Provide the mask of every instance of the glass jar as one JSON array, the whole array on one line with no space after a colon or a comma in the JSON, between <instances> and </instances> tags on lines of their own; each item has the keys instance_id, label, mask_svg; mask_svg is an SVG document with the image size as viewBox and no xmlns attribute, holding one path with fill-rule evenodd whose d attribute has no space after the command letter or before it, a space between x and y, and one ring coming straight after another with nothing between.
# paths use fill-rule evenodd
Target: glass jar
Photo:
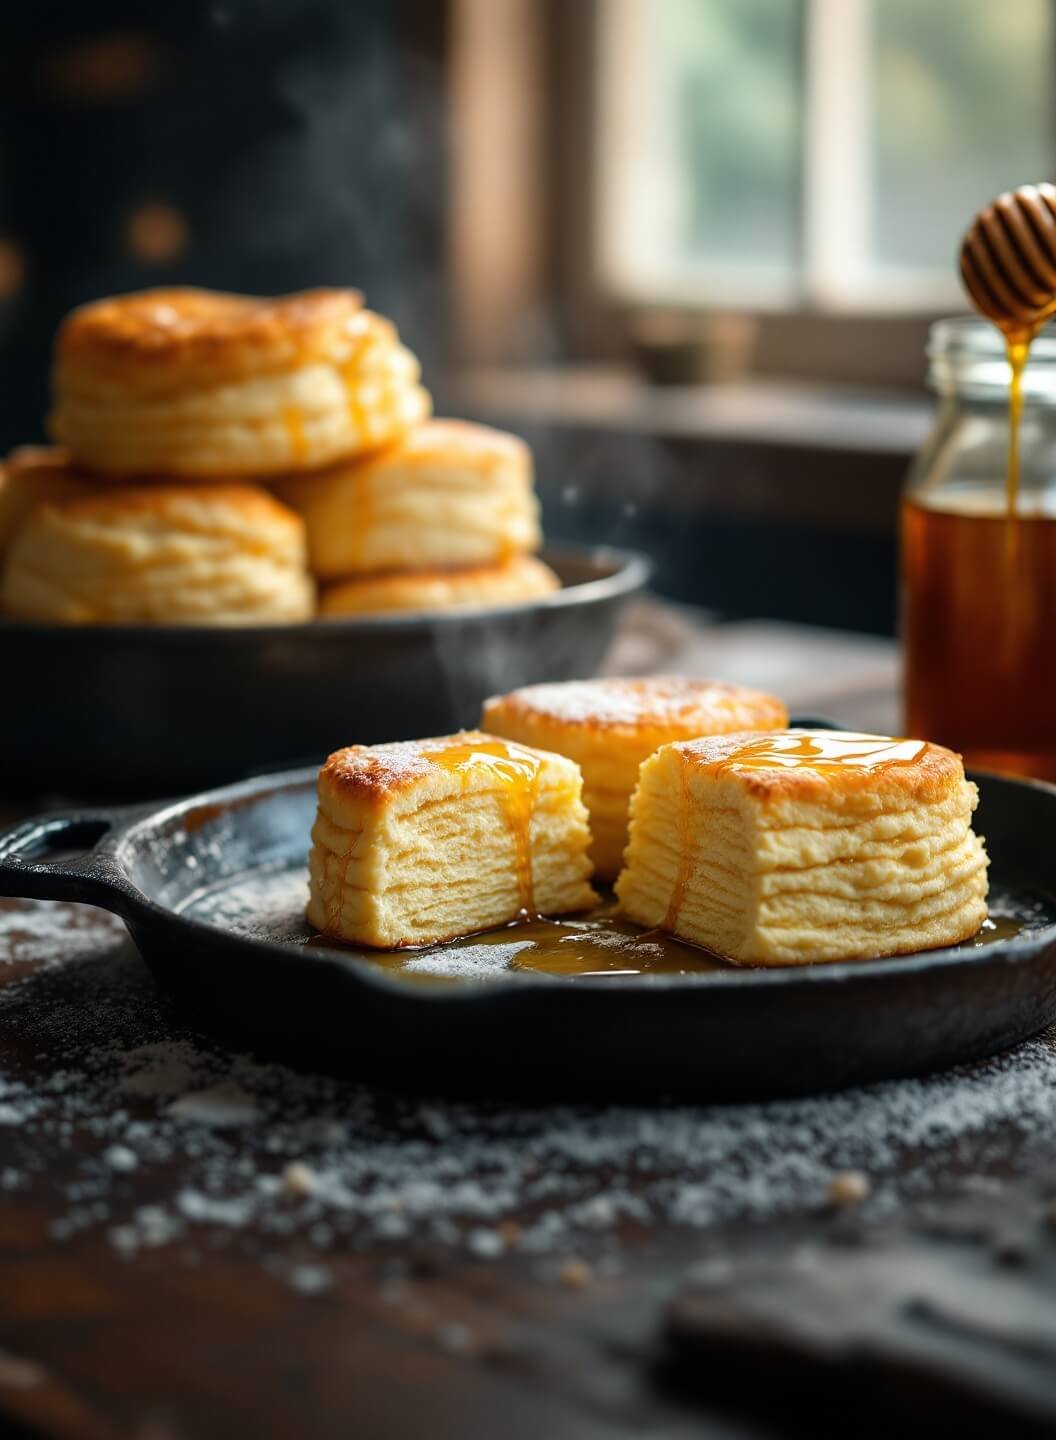
<instances>
[{"instance_id":1,"label":"glass jar","mask_svg":"<svg viewBox=\"0 0 1056 1440\"><path fill-rule=\"evenodd\" d=\"M929 343L929 383L941 399L935 427L909 471L901 515L902 634L904 651L905 733L935 740L961 752L970 765L1056 780L1056 326L1042 332L1034 342L1024 375L1018 494L1010 506L1008 474L1010 372L1001 334L989 323L968 317L941 321L932 326Z\"/></svg>"}]
</instances>

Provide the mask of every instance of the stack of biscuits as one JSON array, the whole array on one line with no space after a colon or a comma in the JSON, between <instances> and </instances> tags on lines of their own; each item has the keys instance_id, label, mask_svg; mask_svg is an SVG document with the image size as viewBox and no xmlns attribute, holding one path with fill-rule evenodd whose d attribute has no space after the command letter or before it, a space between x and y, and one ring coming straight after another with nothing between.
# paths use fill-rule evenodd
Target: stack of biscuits
<instances>
[{"instance_id":1,"label":"stack of biscuits","mask_svg":"<svg viewBox=\"0 0 1056 1440\"><path fill-rule=\"evenodd\" d=\"M309 863L309 923L326 934L359 945L388 948L431 944L530 918L586 911L598 902L590 880L614 881L618 912L648 932L664 931L740 965L775 966L892 956L961 943L975 935L987 917L987 853L971 822L979 794L957 754L927 741L823 729L787 729L787 709L776 696L717 681L646 677L533 685L486 701L479 731L377 746L352 745L331 755L321 771ZM575 928L557 939L579 945Z\"/></svg>"},{"instance_id":2,"label":"stack of biscuits","mask_svg":"<svg viewBox=\"0 0 1056 1440\"><path fill-rule=\"evenodd\" d=\"M558 588L558 578L533 555L541 540L529 449L519 439L466 422L431 420L432 399L420 383L420 366L388 320L367 310L354 290L316 290L269 300L190 289L167 289L101 300L72 312L56 340L50 430L56 446L16 450L0 470L0 610L12 617L52 623L267 624L354 613L518 602Z\"/></svg>"}]
</instances>

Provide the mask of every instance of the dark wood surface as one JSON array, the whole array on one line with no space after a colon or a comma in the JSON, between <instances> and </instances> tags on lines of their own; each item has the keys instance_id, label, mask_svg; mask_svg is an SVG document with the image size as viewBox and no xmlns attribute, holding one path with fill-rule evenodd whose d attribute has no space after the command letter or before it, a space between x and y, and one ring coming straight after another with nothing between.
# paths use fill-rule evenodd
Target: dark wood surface
<instances>
[{"instance_id":1,"label":"dark wood surface","mask_svg":"<svg viewBox=\"0 0 1056 1440\"><path fill-rule=\"evenodd\" d=\"M231 1057L193 1036L159 1003L131 945L108 920L72 906L49 906L52 922L66 926L63 963L17 957L30 947L39 904L0 903L23 923L5 925L0 965L0 1066L6 1103L35 1111L17 1124L0 1109L0 1175L18 1174L18 1187L0 1200L0 1413L46 1435L72 1437L389 1436L603 1436L702 1434L697 1407L655 1389L647 1364L665 1277L676 1277L696 1248L679 1235L649 1233L622 1245L618 1274L580 1273L579 1247L484 1261L459 1244L370 1242L364 1250L355 1231L320 1249L303 1235L265 1235L258 1226L195 1225L168 1242L126 1256L115 1243L114 1230L147 1206L168 1207L197 1165L184 1151L113 1176L98 1220L83 1221L75 1187L98 1170L98 1155L137 1120L151 1129L173 1097L117 1093L113 1059L168 1040L202 1046L222 1069ZM224 1145L267 1169L270 1126L260 1122ZM301 1088L287 1106L279 1099L272 1126L311 1125ZM330 1115L356 1104L355 1088L324 1086ZM713 1434L771 1434L770 1428L716 1423ZM301 1293L305 1278L322 1281L318 1293Z\"/></svg>"},{"instance_id":2,"label":"dark wood surface","mask_svg":"<svg viewBox=\"0 0 1056 1440\"><path fill-rule=\"evenodd\" d=\"M0 1418L29 1434L82 1440L271 1437L725 1437L924 1432L945 1419L987 1415L996 1434L1051 1433L1056 1423L1056 1298L1050 1167L1056 1165L1056 1048L1048 1038L971 1071L840 1098L741 1108L509 1112L441 1097L389 1097L259 1064L203 1037L157 995L120 924L90 909L0 901ZM892 652L838 638L767 629L687 634L649 615L650 643L668 661L691 653L763 671L826 653L834 660L820 689L795 696L857 724L887 722ZM313 1176L336 1166L355 1195L289 1195L290 1165L302 1154ZM413 1204L416 1161L424 1181L451 1174L441 1230ZM867 1177L862 1204L832 1204L830 1178L848 1167ZM200 1097L220 1085L222 1103L248 1102L249 1114L220 1122ZM388 1186L397 1222L390 1232L372 1204ZM625 634L621 665L633 664L643 635ZM558 1216L551 1241L537 1243L545 1213ZM165 1054L171 1072L139 1084ZM520 1183L506 1184L516 1155L524 1155Z\"/></svg>"}]
</instances>

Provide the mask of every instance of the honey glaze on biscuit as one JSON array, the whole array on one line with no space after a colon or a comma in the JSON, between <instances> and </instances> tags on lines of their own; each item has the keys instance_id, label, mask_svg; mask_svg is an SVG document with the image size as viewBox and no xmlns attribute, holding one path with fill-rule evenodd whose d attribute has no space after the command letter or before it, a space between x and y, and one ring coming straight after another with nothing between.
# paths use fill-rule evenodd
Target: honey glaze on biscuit
<instances>
[{"instance_id":1,"label":"honey glaze on biscuit","mask_svg":"<svg viewBox=\"0 0 1056 1440\"><path fill-rule=\"evenodd\" d=\"M913 739L883 737L850 732L783 732L751 739L733 753L702 767L717 775L755 770L791 769L812 771L824 775L843 775L854 772L882 773L893 768L912 765L920 758L927 746L927 742Z\"/></svg>"},{"instance_id":2,"label":"honey glaze on biscuit","mask_svg":"<svg viewBox=\"0 0 1056 1440\"><path fill-rule=\"evenodd\" d=\"M283 421L289 438L292 461L299 464L304 460L308 453L308 443L303 412L298 407L289 407L283 413Z\"/></svg>"},{"instance_id":3,"label":"honey glaze on biscuit","mask_svg":"<svg viewBox=\"0 0 1056 1440\"><path fill-rule=\"evenodd\" d=\"M363 387L363 365L370 348L377 341L378 333L374 317L369 311L361 311L350 318L346 328L346 334L351 342L350 348L341 365L340 372L345 391L346 401L353 428L361 440L367 438L372 428L372 405L364 404Z\"/></svg>"},{"instance_id":4,"label":"honey glaze on biscuit","mask_svg":"<svg viewBox=\"0 0 1056 1440\"><path fill-rule=\"evenodd\" d=\"M485 771L499 789L507 824L514 842L520 913L527 917L535 917L531 840L531 827L540 777L541 761L529 751L511 743L496 739L487 741L458 743L428 753L428 760L446 770L463 776L472 771Z\"/></svg>"},{"instance_id":5,"label":"honey glaze on biscuit","mask_svg":"<svg viewBox=\"0 0 1056 1440\"><path fill-rule=\"evenodd\" d=\"M716 776L757 771L789 770L808 771L825 776L843 776L855 773L881 774L892 769L916 764L927 747L926 741L868 735L854 732L816 732L798 733L793 731L762 735L750 739L722 759L702 763L692 750L684 753L680 768L677 819L679 838L679 862L675 881L660 931L675 932L693 865L693 838L689 820L690 804L688 774L691 765Z\"/></svg>"}]
</instances>

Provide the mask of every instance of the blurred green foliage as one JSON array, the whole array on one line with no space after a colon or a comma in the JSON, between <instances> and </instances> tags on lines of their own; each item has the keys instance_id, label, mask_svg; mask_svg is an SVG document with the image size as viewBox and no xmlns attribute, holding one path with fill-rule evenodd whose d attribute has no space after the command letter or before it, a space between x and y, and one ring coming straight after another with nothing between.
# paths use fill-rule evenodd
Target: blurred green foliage
<instances>
[{"instance_id":1,"label":"blurred green foliage","mask_svg":"<svg viewBox=\"0 0 1056 1440\"><path fill-rule=\"evenodd\" d=\"M1052 0L875 0L876 36L874 94L876 188L872 238L878 263L922 267L952 266L961 234L977 210L1001 190L1051 177L1053 170L1053 79L1056 57Z\"/></svg>"}]
</instances>

